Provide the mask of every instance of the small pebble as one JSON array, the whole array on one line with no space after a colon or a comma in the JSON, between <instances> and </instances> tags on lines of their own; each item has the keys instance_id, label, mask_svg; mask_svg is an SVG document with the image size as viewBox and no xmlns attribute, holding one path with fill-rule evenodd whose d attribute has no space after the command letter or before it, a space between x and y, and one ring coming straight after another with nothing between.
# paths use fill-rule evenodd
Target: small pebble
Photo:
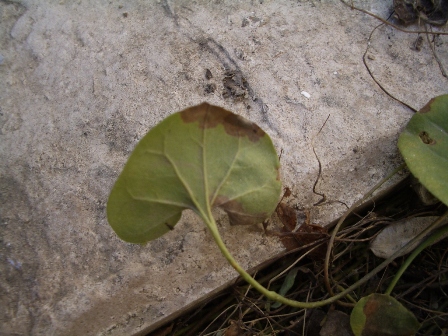
<instances>
[{"instance_id":1,"label":"small pebble","mask_svg":"<svg viewBox=\"0 0 448 336\"><path fill-rule=\"evenodd\" d=\"M301 94L307 98L310 98L311 95L307 92L306 91L302 91Z\"/></svg>"}]
</instances>

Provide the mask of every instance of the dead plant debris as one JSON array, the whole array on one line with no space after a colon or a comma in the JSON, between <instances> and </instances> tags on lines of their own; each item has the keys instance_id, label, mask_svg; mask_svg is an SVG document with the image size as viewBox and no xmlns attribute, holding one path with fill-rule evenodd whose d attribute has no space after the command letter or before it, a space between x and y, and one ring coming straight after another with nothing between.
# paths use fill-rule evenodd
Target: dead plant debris
<instances>
[{"instance_id":1,"label":"dead plant debris","mask_svg":"<svg viewBox=\"0 0 448 336\"><path fill-rule=\"evenodd\" d=\"M417 22L420 20L429 24L441 26L447 23L448 17L448 0L394 0L394 9L397 17L403 24L408 25Z\"/></svg>"}]
</instances>

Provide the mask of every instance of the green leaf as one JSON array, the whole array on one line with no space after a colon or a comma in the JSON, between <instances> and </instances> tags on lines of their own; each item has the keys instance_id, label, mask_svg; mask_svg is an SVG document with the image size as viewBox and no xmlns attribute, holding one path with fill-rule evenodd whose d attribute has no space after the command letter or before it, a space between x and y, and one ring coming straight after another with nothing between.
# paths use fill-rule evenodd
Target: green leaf
<instances>
[{"instance_id":1,"label":"green leaf","mask_svg":"<svg viewBox=\"0 0 448 336\"><path fill-rule=\"evenodd\" d=\"M375 293L361 299L355 306L350 317L350 322L353 333L357 336L389 335L394 336L409 336L414 335L420 327L420 325L415 316L400 303L389 295Z\"/></svg>"},{"instance_id":2,"label":"green leaf","mask_svg":"<svg viewBox=\"0 0 448 336\"><path fill-rule=\"evenodd\" d=\"M299 267L294 267L296 268L291 269L286 276L284 281L279 291L279 295L285 296L289 290L293 287L297 273L298 273ZM282 304L283 303L276 301L278 302L276 302L272 304L272 308L275 309L279 308Z\"/></svg>"},{"instance_id":3,"label":"green leaf","mask_svg":"<svg viewBox=\"0 0 448 336\"><path fill-rule=\"evenodd\" d=\"M107 215L109 223L121 239L135 243L143 243L157 238L172 229L179 220L184 209L192 209L207 223L213 222L211 212L212 206L219 206L227 212L231 224L252 224L261 222L273 212L277 204L281 188L279 176L279 161L271 140L267 134L255 124L222 108L204 103L174 114L168 117L152 129L137 145L112 189L107 206Z\"/></svg>"},{"instance_id":4,"label":"green leaf","mask_svg":"<svg viewBox=\"0 0 448 336\"><path fill-rule=\"evenodd\" d=\"M432 99L418 112L411 118L405 130L401 133L398 143L398 147L411 173L436 197L446 205L448 205L448 95L443 95Z\"/></svg>"}]
</instances>

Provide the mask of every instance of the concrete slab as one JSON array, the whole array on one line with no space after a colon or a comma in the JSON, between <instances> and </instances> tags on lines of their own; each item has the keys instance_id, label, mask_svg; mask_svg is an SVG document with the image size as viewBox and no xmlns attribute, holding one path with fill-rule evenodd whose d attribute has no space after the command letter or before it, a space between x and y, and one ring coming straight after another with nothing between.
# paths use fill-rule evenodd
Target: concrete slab
<instances>
[{"instance_id":1,"label":"concrete slab","mask_svg":"<svg viewBox=\"0 0 448 336\"><path fill-rule=\"evenodd\" d=\"M337 1L144 1L82 1L2 0L0 4L0 231L0 334L5 335L129 335L143 333L160 320L234 278L236 274L220 255L205 227L193 214L187 212L173 232L145 246L127 244L119 240L108 225L105 216L105 205L110 188L135 144L153 126L171 113L203 101L222 106L255 121L271 135L278 150L284 150L281 159L284 184L293 190L295 204L310 210L313 223L324 224L335 218L345 208L339 203L312 206L320 198L311 191L319 168L312 150L313 141L323 169L317 188L331 201L353 202L400 162L395 139L413 113L387 96L372 80L362 62L370 32L380 22ZM417 109L432 97L446 92L447 80L443 77L427 43L417 52L411 48L417 36L382 26L373 35L367 60L377 79L396 96ZM249 268L282 251L283 247L275 238L264 236L259 227L230 227L222 213L216 213L224 240L244 267ZM391 4L380 1L354 1L358 5L384 17L389 16ZM440 60L448 67L447 37L439 35L437 45ZM318 137L314 138L329 114L329 119Z\"/></svg>"}]
</instances>

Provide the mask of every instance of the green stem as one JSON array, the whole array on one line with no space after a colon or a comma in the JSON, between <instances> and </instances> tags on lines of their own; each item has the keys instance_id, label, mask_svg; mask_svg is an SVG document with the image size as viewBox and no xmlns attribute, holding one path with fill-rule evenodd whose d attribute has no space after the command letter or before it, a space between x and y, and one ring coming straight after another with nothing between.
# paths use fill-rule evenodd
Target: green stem
<instances>
[{"instance_id":1,"label":"green stem","mask_svg":"<svg viewBox=\"0 0 448 336\"><path fill-rule=\"evenodd\" d=\"M272 301L277 301L293 307L304 308L315 308L327 305L333 303L349 294L373 277L377 273L385 267L402 252L400 251L408 246L406 245L401 249L396 252L373 270L347 289L325 300L314 302L302 302L288 299L273 291L267 289L259 283L239 265L230 253L222 240L213 217L203 217L203 218L209 228L212 235L219 248L223 255L234 269L240 274L243 279L262 294ZM422 239L418 235L415 239ZM413 240L408 244L412 244L414 240Z\"/></svg>"},{"instance_id":2,"label":"green stem","mask_svg":"<svg viewBox=\"0 0 448 336\"><path fill-rule=\"evenodd\" d=\"M270 300L279 302L293 307L304 308L315 308L324 306L333 303L349 294L369 280L402 253L409 246L420 240L433 230L435 222L423 231L413 239L397 251L366 275L354 284L343 291L325 300L314 302L302 302L288 299L273 291L267 289L259 283L239 265L230 253L222 240L215 221L209 209L207 216L201 211L201 216L208 227L221 252L230 264L241 276L241 277L253 287ZM448 211L441 217L442 221L448 215Z\"/></svg>"},{"instance_id":3,"label":"green stem","mask_svg":"<svg viewBox=\"0 0 448 336\"><path fill-rule=\"evenodd\" d=\"M336 299L332 298L315 303L303 302L292 300L286 298L273 291L267 289L259 283L239 265L237 261L233 257L228 250L223 241L220 235L213 217L210 217L207 221L208 226L211 232L214 239L217 244L223 255L234 269L240 274L243 279L247 282L254 288L269 299L273 301L277 301L290 306L302 308L314 308L326 305L336 301ZM341 297L345 295L345 293L342 293Z\"/></svg>"},{"instance_id":4,"label":"green stem","mask_svg":"<svg viewBox=\"0 0 448 336\"><path fill-rule=\"evenodd\" d=\"M399 280L402 275L412 262L418 254L424 250L428 246L433 244L441 237L448 232L448 225L444 226L435 232L417 247L413 252L406 260L395 275L392 281L389 285L385 293L386 295L390 295L393 289ZM431 228L437 227L448 215L448 210L445 214L438 218L435 222L431 224Z\"/></svg>"}]
</instances>

